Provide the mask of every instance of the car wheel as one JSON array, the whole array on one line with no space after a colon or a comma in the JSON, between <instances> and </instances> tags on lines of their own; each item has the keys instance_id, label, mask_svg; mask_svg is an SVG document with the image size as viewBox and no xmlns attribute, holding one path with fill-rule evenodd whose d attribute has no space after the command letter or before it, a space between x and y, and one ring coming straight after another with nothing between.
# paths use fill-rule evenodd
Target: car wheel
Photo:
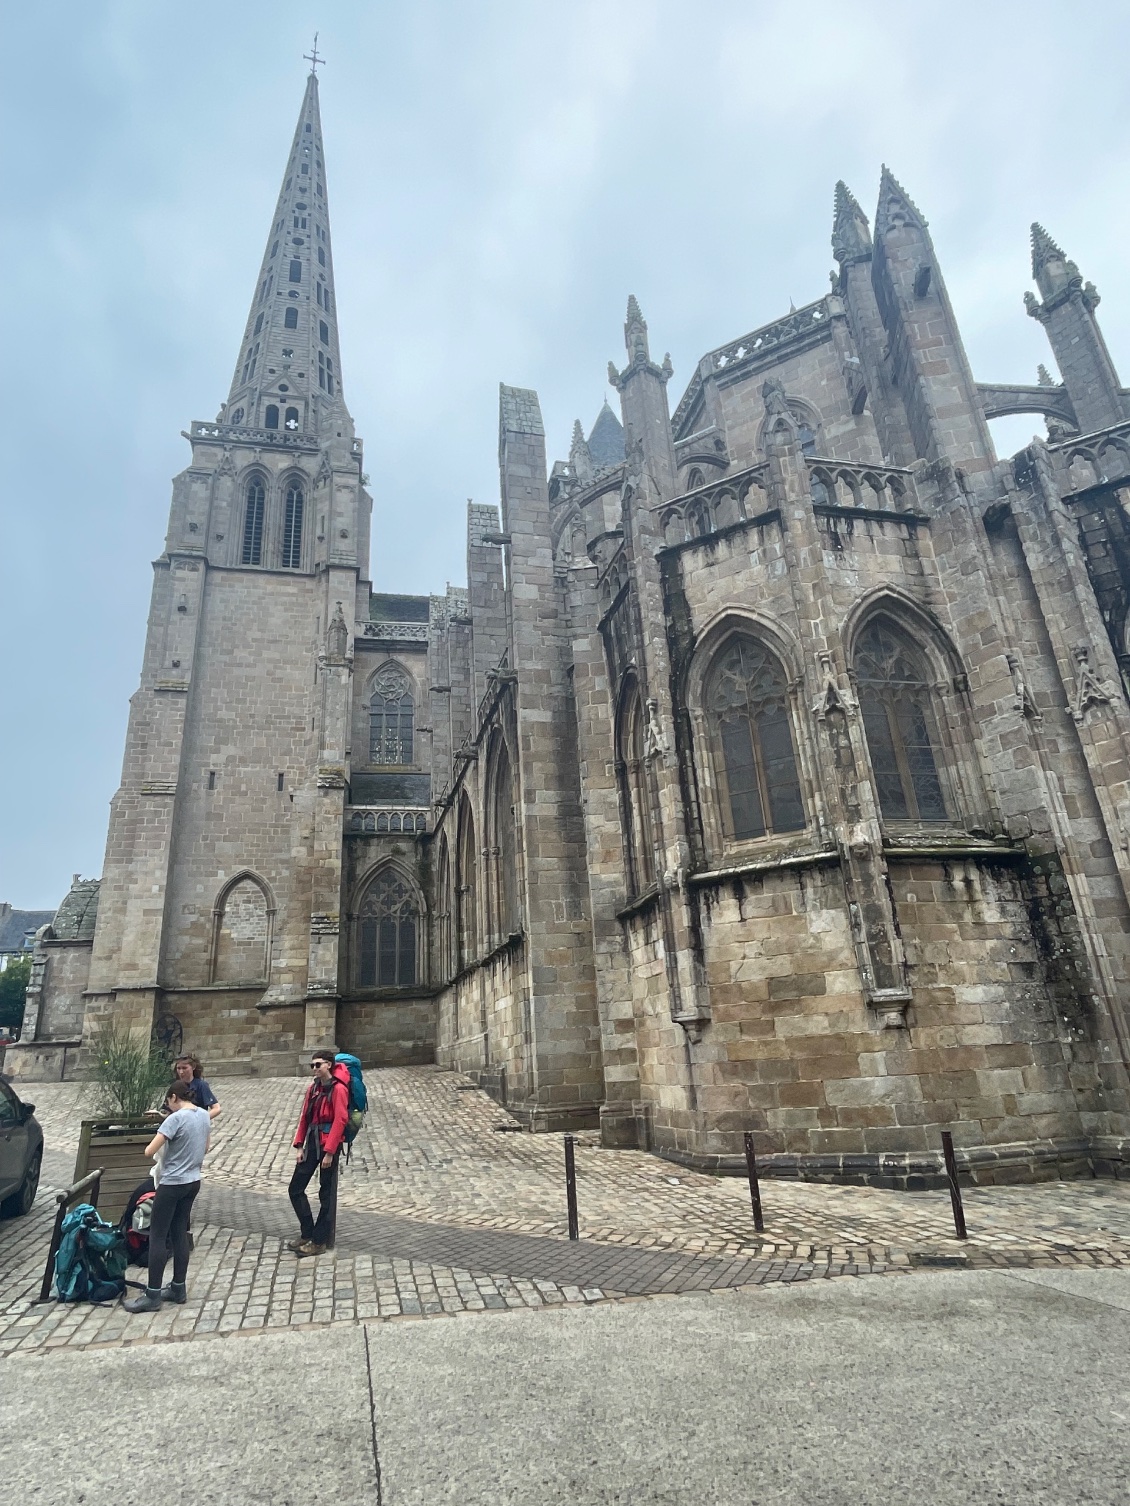
<instances>
[{"instance_id":1,"label":"car wheel","mask_svg":"<svg viewBox=\"0 0 1130 1506\"><path fill-rule=\"evenodd\" d=\"M30 1212L37 1192L40 1177L41 1161L41 1153L37 1153L28 1167L24 1181L19 1190L0 1205L0 1216L23 1216Z\"/></svg>"}]
</instances>

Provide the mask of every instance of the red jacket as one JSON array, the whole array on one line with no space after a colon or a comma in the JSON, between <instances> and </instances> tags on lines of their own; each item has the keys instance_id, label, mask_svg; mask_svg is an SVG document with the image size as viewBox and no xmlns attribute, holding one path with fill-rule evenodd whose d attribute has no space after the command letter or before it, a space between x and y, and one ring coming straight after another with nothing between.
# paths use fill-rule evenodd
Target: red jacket
<instances>
[{"instance_id":1,"label":"red jacket","mask_svg":"<svg viewBox=\"0 0 1130 1506\"><path fill-rule=\"evenodd\" d=\"M299 1147L304 1146L312 1121L319 1131L322 1155L332 1155L341 1148L349 1116L350 1092L350 1077L348 1067L336 1062L332 1069L332 1082L326 1087L316 1080L308 1085L293 1145Z\"/></svg>"}]
</instances>

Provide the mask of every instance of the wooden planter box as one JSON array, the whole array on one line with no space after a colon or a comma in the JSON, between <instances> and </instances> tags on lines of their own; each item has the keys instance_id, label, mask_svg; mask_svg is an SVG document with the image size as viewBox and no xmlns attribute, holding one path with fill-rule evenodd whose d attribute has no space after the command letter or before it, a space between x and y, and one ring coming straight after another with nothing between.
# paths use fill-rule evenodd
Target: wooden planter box
<instances>
[{"instance_id":1,"label":"wooden planter box","mask_svg":"<svg viewBox=\"0 0 1130 1506\"><path fill-rule=\"evenodd\" d=\"M118 1116L83 1120L73 1182L77 1183L91 1170L101 1167L103 1171L98 1200L98 1211L108 1222L116 1222L121 1216L134 1189L152 1171L152 1160L144 1155L144 1149L160 1126L160 1116L153 1113L136 1117Z\"/></svg>"}]
</instances>

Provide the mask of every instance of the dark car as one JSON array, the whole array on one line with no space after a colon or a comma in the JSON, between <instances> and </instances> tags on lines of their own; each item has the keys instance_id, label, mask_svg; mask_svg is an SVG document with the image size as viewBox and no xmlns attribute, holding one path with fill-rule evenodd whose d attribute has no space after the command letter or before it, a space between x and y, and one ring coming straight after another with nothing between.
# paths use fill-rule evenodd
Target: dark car
<instances>
[{"instance_id":1,"label":"dark car","mask_svg":"<svg viewBox=\"0 0 1130 1506\"><path fill-rule=\"evenodd\" d=\"M19 1216L30 1212L38 1187L43 1149L43 1132L34 1115L34 1104L22 1102L15 1092L8 1078L0 1074L0 1217Z\"/></svg>"}]
</instances>

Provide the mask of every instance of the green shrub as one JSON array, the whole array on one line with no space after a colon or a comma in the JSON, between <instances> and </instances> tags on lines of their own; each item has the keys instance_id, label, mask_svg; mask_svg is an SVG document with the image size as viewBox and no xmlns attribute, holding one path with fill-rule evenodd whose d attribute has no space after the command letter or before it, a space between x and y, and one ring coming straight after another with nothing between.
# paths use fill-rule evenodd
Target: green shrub
<instances>
[{"instance_id":1,"label":"green shrub","mask_svg":"<svg viewBox=\"0 0 1130 1506\"><path fill-rule=\"evenodd\" d=\"M30 952L10 958L7 966L0 974L0 1026L12 1031L18 1031L22 1024L26 993L30 977L32 959Z\"/></svg>"},{"instance_id":2,"label":"green shrub","mask_svg":"<svg viewBox=\"0 0 1130 1506\"><path fill-rule=\"evenodd\" d=\"M172 1064L165 1050L151 1039L147 1046L139 1045L128 1031L120 1031L112 1024L107 1024L92 1039L91 1046L94 1054L92 1080L96 1093L95 1114L121 1114L124 1118L139 1115L160 1106L165 1089L172 1079Z\"/></svg>"}]
</instances>

